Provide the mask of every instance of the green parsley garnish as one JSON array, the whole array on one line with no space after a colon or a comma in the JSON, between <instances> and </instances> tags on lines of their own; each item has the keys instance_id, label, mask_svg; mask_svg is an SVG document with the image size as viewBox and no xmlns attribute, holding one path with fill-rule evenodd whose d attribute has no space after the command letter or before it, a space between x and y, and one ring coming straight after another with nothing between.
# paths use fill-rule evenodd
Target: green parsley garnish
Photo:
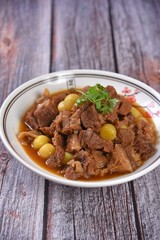
<instances>
[{"instance_id":1,"label":"green parsley garnish","mask_svg":"<svg viewBox=\"0 0 160 240\"><path fill-rule=\"evenodd\" d=\"M83 94L76 100L76 104L77 106L81 105L86 102L89 101L95 104L97 110L105 114L106 114L113 111L114 108L119 100L116 98L111 98L109 93L102 85L98 84L94 85L96 86L89 87L89 88L87 92L78 91Z\"/></svg>"}]
</instances>

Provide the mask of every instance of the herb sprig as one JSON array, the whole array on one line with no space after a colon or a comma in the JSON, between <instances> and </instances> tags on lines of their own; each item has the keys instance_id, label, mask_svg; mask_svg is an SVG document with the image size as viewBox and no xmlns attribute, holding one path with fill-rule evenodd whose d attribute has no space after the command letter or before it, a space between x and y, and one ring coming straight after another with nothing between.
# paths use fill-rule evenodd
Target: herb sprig
<instances>
[{"instance_id":1,"label":"herb sprig","mask_svg":"<svg viewBox=\"0 0 160 240\"><path fill-rule=\"evenodd\" d=\"M105 114L112 112L114 108L119 100L116 98L111 98L109 93L102 85L98 84L94 85L96 86L89 87L88 91L86 92L79 91L82 95L77 99L76 104L78 106L79 106L88 101L89 101L95 104L97 110Z\"/></svg>"}]
</instances>

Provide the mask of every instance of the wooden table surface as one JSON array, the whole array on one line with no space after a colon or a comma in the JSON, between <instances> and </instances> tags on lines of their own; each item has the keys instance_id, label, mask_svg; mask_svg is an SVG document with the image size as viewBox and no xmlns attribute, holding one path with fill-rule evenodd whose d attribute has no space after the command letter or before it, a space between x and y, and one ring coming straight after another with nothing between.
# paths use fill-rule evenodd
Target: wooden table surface
<instances>
[{"instance_id":1,"label":"wooden table surface","mask_svg":"<svg viewBox=\"0 0 160 240\"><path fill-rule=\"evenodd\" d=\"M160 0L45 0L0 0L0 105L8 94L21 84L37 76L51 72L69 69L96 69L117 72L139 79L159 91L160 87ZM160 167L134 181L116 186L92 189L86 189L64 186L48 181L32 172L23 166L8 153L1 142L0 147L0 240L39 240L43 239L68 240L122 240L137 239L160 240Z\"/></svg>"}]
</instances>

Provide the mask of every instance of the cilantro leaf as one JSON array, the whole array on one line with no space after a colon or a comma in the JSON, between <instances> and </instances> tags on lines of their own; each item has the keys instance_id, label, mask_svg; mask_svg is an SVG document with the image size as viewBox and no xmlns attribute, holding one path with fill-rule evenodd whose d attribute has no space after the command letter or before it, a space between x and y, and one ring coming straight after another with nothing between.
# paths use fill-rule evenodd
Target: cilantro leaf
<instances>
[{"instance_id":1,"label":"cilantro leaf","mask_svg":"<svg viewBox=\"0 0 160 240\"><path fill-rule=\"evenodd\" d=\"M76 104L77 106L81 105L86 102L89 101L95 104L97 110L105 114L113 111L114 108L119 100L116 98L111 98L109 93L102 85L98 84L94 85L96 86L89 87L89 88L87 92L78 91L81 93L81 96L77 99Z\"/></svg>"}]
</instances>

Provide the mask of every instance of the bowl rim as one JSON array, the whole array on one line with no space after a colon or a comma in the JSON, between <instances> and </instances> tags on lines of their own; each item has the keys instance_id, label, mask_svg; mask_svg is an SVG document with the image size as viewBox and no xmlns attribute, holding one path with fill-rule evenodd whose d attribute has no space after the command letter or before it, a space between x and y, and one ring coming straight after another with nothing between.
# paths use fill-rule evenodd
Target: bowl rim
<instances>
[{"instance_id":1,"label":"bowl rim","mask_svg":"<svg viewBox=\"0 0 160 240\"><path fill-rule=\"evenodd\" d=\"M4 114L7 107L10 103L14 97L16 95L30 85L44 80L49 79L52 77L61 77L69 75L85 74L96 75L104 75L107 77L112 77L123 80L127 83L132 82L154 95L157 99L160 106L160 94L154 89L143 82L131 77L121 74L108 71L97 70L85 69L76 69L72 70L67 70L54 72L39 76L28 81L22 84L10 93L7 97L2 104L0 111L0 136L4 145L14 158L15 158L26 167L44 178L57 183L70 186L88 188L103 187L116 185L128 182L136 179L146 174L156 168L160 163L160 156L150 165L143 169L137 172L133 172L133 175L127 176L127 174L123 175L120 179L118 178L113 178L104 180L92 181L88 181L70 180L63 177L59 177L59 176L50 172L46 173L42 172L23 160L10 145L5 135L4 128Z\"/></svg>"}]
</instances>

